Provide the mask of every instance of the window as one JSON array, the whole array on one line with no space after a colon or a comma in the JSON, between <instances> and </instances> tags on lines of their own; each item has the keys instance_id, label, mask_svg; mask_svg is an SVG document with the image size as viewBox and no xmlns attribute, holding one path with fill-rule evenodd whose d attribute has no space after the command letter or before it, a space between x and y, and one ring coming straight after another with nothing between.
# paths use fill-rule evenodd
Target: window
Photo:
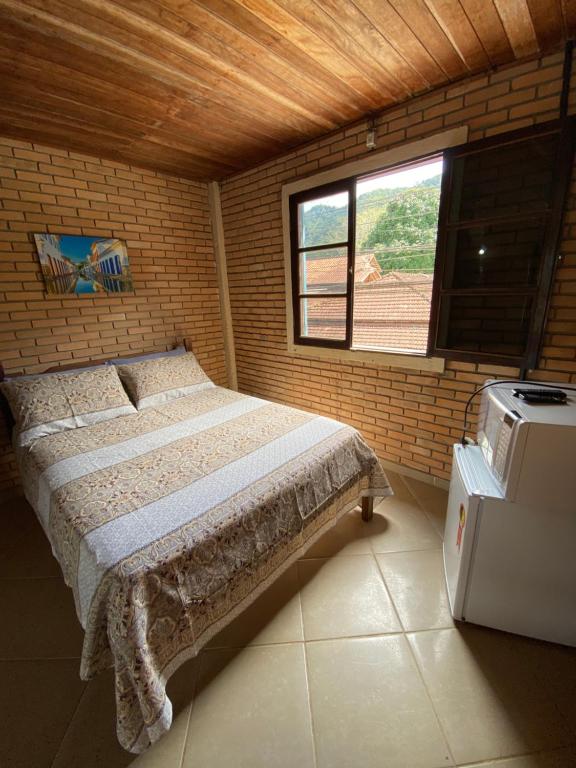
<instances>
[{"instance_id":1,"label":"window","mask_svg":"<svg viewBox=\"0 0 576 768\"><path fill-rule=\"evenodd\" d=\"M567 121L547 124L446 150L435 282L435 301L430 338L431 354L467 360L495 362L533 368L537 363L555 265L566 190L572 165L574 124Z\"/></svg>"},{"instance_id":2,"label":"window","mask_svg":"<svg viewBox=\"0 0 576 768\"><path fill-rule=\"evenodd\" d=\"M468 144L461 145L369 174L354 176L292 194L289 199L292 302L295 341L298 345L487 361L531 367L535 366L546 313L573 150L573 123L551 123Z\"/></svg>"}]
</instances>

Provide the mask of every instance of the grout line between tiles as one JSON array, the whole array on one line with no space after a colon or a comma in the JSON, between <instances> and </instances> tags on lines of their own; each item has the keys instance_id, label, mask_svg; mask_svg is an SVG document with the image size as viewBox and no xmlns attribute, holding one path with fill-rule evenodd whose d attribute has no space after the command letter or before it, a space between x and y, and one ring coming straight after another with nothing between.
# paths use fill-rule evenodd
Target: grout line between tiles
<instances>
[{"instance_id":1,"label":"grout line between tiles","mask_svg":"<svg viewBox=\"0 0 576 768\"><path fill-rule=\"evenodd\" d=\"M192 700L190 703L184 736L180 757L177 768L183 768L185 756L188 744L188 737L190 729L190 724L196 701L196 696L198 692L198 686L200 678L200 674L202 663L201 652L197 655L198 663L195 669L193 691Z\"/></svg>"},{"instance_id":2,"label":"grout line between tiles","mask_svg":"<svg viewBox=\"0 0 576 768\"><path fill-rule=\"evenodd\" d=\"M305 665L305 671L306 689L311 730L313 750L313 762L314 768L317 768L318 760L316 738L316 734L314 725L314 721L310 688L309 673L309 664L306 645L304 641L303 645L303 649Z\"/></svg>"},{"instance_id":3,"label":"grout line between tiles","mask_svg":"<svg viewBox=\"0 0 576 768\"><path fill-rule=\"evenodd\" d=\"M429 701L440 731L445 741L447 749L451 759L453 766L456 766L456 761L446 732L442 721L439 714L436 709L432 696L415 654L414 650L406 633L404 633L405 642L407 643L409 650L417 671L420 678Z\"/></svg>"},{"instance_id":4,"label":"grout line between tiles","mask_svg":"<svg viewBox=\"0 0 576 768\"><path fill-rule=\"evenodd\" d=\"M396 606L392 595L387 585L386 580L382 571L379 564L377 556L373 552L373 558L375 562L376 567L391 605L399 626L401 628L402 632L406 631L402 620L399 612Z\"/></svg>"},{"instance_id":5,"label":"grout line between tiles","mask_svg":"<svg viewBox=\"0 0 576 768\"><path fill-rule=\"evenodd\" d=\"M50 768L53 768L60 753L64 742L73 722L76 715L79 710L81 703L88 690L88 683L86 683L79 698L75 708L72 713L62 737L54 754L54 756L50 763Z\"/></svg>"}]
</instances>

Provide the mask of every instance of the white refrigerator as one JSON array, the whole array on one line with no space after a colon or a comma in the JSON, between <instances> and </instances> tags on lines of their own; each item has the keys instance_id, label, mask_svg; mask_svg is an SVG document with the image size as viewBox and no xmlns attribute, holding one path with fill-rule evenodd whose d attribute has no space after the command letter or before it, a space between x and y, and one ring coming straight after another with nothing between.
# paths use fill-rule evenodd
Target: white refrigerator
<instances>
[{"instance_id":1,"label":"white refrigerator","mask_svg":"<svg viewBox=\"0 0 576 768\"><path fill-rule=\"evenodd\" d=\"M444 541L445 574L452 614L457 619L549 641L576 646L576 402L572 397L567 405L549 406L529 406L512 398L511 387L486 392L481 414L478 445L455 445Z\"/></svg>"}]
</instances>

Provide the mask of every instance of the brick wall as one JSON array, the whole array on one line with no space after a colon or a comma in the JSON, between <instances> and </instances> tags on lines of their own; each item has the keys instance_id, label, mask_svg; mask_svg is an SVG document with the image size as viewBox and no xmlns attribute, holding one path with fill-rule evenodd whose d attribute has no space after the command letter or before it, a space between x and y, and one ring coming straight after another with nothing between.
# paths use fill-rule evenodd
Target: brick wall
<instances>
[{"instance_id":1,"label":"brick wall","mask_svg":"<svg viewBox=\"0 0 576 768\"><path fill-rule=\"evenodd\" d=\"M441 479L449 478L452 443L460 437L464 402L476 386L492 375L517 375L518 370L449 362L443 374L424 374L406 369L305 359L287 353L281 202L282 184L367 154L365 124L340 131L257 168L226 180L222 186L222 201L239 385L241 390L341 419L359 428L383 459ZM562 54L557 54L520 64L450 86L415 99L382 115L378 120L377 148L384 149L459 125L468 125L470 141L557 117L562 73ZM534 378L576 382L576 186L573 180L567 207L563 246L564 259L557 272L543 355Z\"/></svg>"},{"instance_id":2,"label":"brick wall","mask_svg":"<svg viewBox=\"0 0 576 768\"><path fill-rule=\"evenodd\" d=\"M127 353L165 349L177 338L185 338L210 376L218 383L226 383L223 342L206 185L71 152L0 138L0 356L7 373L21 371L32 373L62 363L118 356ZM93 235L126 239L134 283L134 295L46 296L31 234L35 232ZM1 428L0 489L15 486L17 475L5 428Z\"/></svg>"}]
</instances>

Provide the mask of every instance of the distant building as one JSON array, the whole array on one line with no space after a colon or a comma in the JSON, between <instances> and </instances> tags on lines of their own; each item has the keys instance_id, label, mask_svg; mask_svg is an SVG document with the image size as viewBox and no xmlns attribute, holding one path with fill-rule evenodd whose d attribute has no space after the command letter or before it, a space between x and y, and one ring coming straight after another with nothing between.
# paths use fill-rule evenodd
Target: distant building
<instances>
[{"instance_id":1,"label":"distant building","mask_svg":"<svg viewBox=\"0 0 576 768\"><path fill-rule=\"evenodd\" d=\"M383 272L373 252L357 253L354 290L354 309L353 342L355 347L424 352L427 345L433 277L431 273L394 270L389 272ZM347 260L345 255L334 257L309 260L306 264L306 282L307 290L320 293L339 292L346 286ZM342 303L331 298L311 300L307 314L308 335L319 338L333 338L337 329L342 329L343 319Z\"/></svg>"},{"instance_id":2,"label":"distant building","mask_svg":"<svg viewBox=\"0 0 576 768\"><path fill-rule=\"evenodd\" d=\"M89 278L99 283L107 290L113 292L127 291L132 290L132 282L127 253L124 243L120 239L95 240L92 244L89 259Z\"/></svg>"},{"instance_id":3,"label":"distant building","mask_svg":"<svg viewBox=\"0 0 576 768\"><path fill-rule=\"evenodd\" d=\"M76 265L61 253L60 242L60 235L43 234L36 236L41 266L48 293L64 293L71 292L74 288L78 274Z\"/></svg>"}]
</instances>

